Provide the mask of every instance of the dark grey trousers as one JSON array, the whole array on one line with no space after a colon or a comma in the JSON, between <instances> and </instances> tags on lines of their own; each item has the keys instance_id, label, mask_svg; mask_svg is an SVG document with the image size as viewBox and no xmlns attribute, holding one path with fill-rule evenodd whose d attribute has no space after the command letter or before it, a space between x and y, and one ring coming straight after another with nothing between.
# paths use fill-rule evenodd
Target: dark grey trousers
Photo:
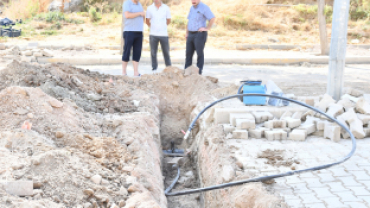
<instances>
[{"instance_id":1,"label":"dark grey trousers","mask_svg":"<svg viewBox=\"0 0 370 208\"><path fill-rule=\"evenodd\" d=\"M154 36L150 35L150 43L151 53L152 69L155 70L158 68L157 51L158 53L158 45L160 42L162 50L166 66L171 66L170 52L169 39L168 37L160 36Z\"/></svg>"},{"instance_id":2,"label":"dark grey trousers","mask_svg":"<svg viewBox=\"0 0 370 208\"><path fill-rule=\"evenodd\" d=\"M197 66L199 69L199 74L202 74L202 72L204 64L204 52L205 44L207 40L207 37L208 33L206 32L194 32L196 33L189 32L189 33L186 44L186 54L185 69L192 65L192 61L194 53L194 51L196 51L198 56L197 61Z\"/></svg>"}]
</instances>

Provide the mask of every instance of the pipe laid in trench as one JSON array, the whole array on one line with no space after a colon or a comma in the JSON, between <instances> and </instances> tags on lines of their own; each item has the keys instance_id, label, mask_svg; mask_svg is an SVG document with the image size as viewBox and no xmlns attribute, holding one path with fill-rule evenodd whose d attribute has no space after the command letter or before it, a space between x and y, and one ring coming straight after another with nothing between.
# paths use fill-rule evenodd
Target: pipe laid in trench
<instances>
[{"instance_id":1,"label":"pipe laid in trench","mask_svg":"<svg viewBox=\"0 0 370 208\"><path fill-rule=\"evenodd\" d=\"M352 142L352 148L348 155L340 159L336 162L305 169L293 171L291 171L284 173L267 176L238 181L217 185L201 188L181 191L177 192L169 193L164 193L168 196L175 196L192 194L197 193L230 187L244 184L254 182L260 182L282 177L291 176L297 174L329 168L335 165L341 164L346 161L351 157L352 157L356 149L356 141L353 135L349 129L337 120L318 109L301 102L291 99L275 95L252 93L254 94L239 94L226 97L218 100L212 103L203 109L191 123L187 132L184 138L185 140L189 137L194 126L196 122L203 113L213 106L223 101L230 99L244 97L252 96L263 97L267 97L279 99L288 101L303 106L323 115L332 121L336 123L341 127L347 132L348 132L351 138ZM176 179L173 183L176 183Z\"/></svg>"}]
</instances>

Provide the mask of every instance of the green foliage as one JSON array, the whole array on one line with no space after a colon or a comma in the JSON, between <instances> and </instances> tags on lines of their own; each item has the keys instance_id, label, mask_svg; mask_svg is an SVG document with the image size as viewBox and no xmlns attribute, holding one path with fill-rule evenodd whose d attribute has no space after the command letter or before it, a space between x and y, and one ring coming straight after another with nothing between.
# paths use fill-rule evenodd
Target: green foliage
<instances>
[{"instance_id":1,"label":"green foliage","mask_svg":"<svg viewBox=\"0 0 370 208\"><path fill-rule=\"evenodd\" d=\"M44 30L46 31L42 31L41 34L41 35L50 36L56 35L59 33L57 31L53 30Z\"/></svg>"},{"instance_id":2,"label":"green foliage","mask_svg":"<svg viewBox=\"0 0 370 208\"><path fill-rule=\"evenodd\" d=\"M316 5L312 5L300 4L293 7L296 11L298 11L301 17L301 18L310 19L315 19L317 16L318 6Z\"/></svg>"},{"instance_id":3,"label":"green foliage","mask_svg":"<svg viewBox=\"0 0 370 208\"><path fill-rule=\"evenodd\" d=\"M65 17L63 13L59 12L49 12L47 13L41 13L35 16L34 19L48 22L49 23L53 23L61 21L64 21L65 19Z\"/></svg>"},{"instance_id":4,"label":"green foliage","mask_svg":"<svg viewBox=\"0 0 370 208\"><path fill-rule=\"evenodd\" d=\"M89 13L87 12L77 12L77 15L84 17L89 17Z\"/></svg>"},{"instance_id":5,"label":"green foliage","mask_svg":"<svg viewBox=\"0 0 370 208\"><path fill-rule=\"evenodd\" d=\"M91 21L92 22L96 22L102 19L102 17L101 13L97 12L95 8L93 7L91 7L89 11L89 17Z\"/></svg>"},{"instance_id":6,"label":"green foliage","mask_svg":"<svg viewBox=\"0 0 370 208\"><path fill-rule=\"evenodd\" d=\"M173 25L177 27L178 28L179 28L185 29L187 23L187 19L183 16L175 15L172 19L171 21Z\"/></svg>"},{"instance_id":7,"label":"green foliage","mask_svg":"<svg viewBox=\"0 0 370 208\"><path fill-rule=\"evenodd\" d=\"M332 22L333 11L333 7L329 6L326 5L324 9L324 12L326 19L327 22Z\"/></svg>"},{"instance_id":8,"label":"green foliage","mask_svg":"<svg viewBox=\"0 0 370 208\"><path fill-rule=\"evenodd\" d=\"M364 8L360 7L356 8L352 8L350 11L350 19L353 20L365 19L369 17L370 13L370 11L368 10L364 10Z\"/></svg>"}]
</instances>

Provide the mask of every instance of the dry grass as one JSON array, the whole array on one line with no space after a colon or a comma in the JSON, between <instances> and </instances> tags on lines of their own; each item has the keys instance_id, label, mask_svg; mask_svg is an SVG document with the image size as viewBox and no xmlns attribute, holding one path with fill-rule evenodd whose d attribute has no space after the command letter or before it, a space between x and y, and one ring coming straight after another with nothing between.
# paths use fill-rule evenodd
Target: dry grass
<instances>
[{"instance_id":1,"label":"dry grass","mask_svg":"<svg viewBox=\"0 0 370 208\"><path fill-rule=\"evenodd\" d=\"M42 12L46 12L51 1L52 0L12 0L8 3L7 8L4 12L4 15L12 19L25 19L30 18L37 14Z\"/></svg>"}]
</instances>

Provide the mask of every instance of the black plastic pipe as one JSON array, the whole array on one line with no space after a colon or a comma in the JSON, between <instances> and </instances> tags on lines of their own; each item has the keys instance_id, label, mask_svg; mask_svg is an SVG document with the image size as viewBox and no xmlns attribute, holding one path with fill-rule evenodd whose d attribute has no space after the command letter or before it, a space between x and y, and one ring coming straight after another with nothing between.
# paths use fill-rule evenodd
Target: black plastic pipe
<instances>
[{"instance_id":1,"label":"black plastic pipe","mask_svg":"<svg viewBox=\"0 0 370 208\"><path fill-rule=\"evenodd\" d=\"M293 171L288 172L274 175L266 176L250 179L217 185L196 189L182 191L171 193L164 193L168 196L174 196L185 195L220 189L253 182L260 182L270 180L276 178L284 177L302 173L324 169L337 165L346 161L351 157L352 157L356 149L356 140L350 130L344 125L334 118L328 115L320 110L301 102L291 99L275 95L263 94L237 94L220 99L212 103L202 110L192 122L190 125L188 130L184 138L185 140L189 137L192 130L196 122L203 113L213 106L221 102L229 99L238 98L246 96L254 96L275 98L285 100L303 106L323 115L340 126L347 132L348 132L351 138L352 142L352 148L348 155L347 155L336 162L328 164L317 166L311 168Z\"/></svg>"}]
</instances>

